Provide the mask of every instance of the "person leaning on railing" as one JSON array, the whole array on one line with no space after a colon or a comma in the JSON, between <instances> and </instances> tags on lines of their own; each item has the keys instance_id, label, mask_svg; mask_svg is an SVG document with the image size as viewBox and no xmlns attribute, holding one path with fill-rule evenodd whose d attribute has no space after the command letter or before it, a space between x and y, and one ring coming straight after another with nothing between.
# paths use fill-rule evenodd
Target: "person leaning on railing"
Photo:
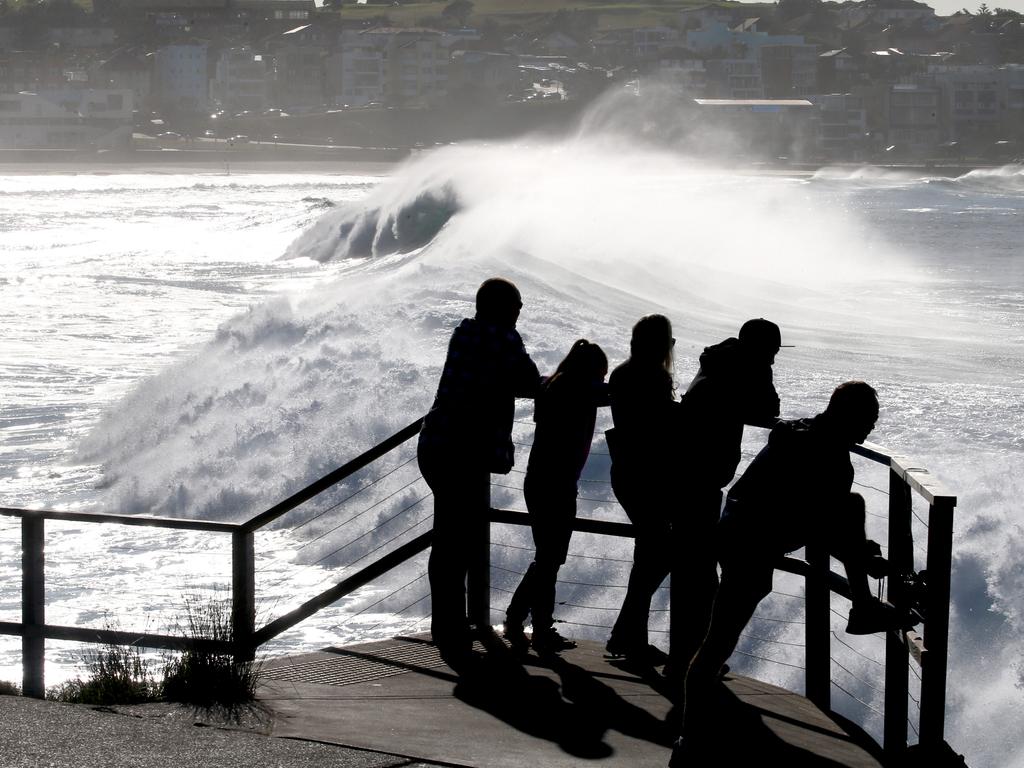
<instances>
[{"instance_id":1,"label":"person leaning on railing","mask_svg":"<svg viewBox=\"0 0 1024 768\"><path fill-rule=\"evenodd\" d=\"M475 318L465 318L453 332L433 405L425 417L418 441L418 465L434 496L433 542L428 567L432 604L431 633L442 658L459 673L472 661L472 633L466 605L466 580L473 550L485 541L490 501L490 473L507 474L513 466L514 448L511 437L516 397L535 397L540 384L539 371L527 353L515 326L523 304L517 286L502 278L487 279L477 290Z\"/></svg>"},{"instance_id":2,"label":"person leaning on railing","mask_svg":"<svg viewBox=\"0 0 1024 768\"><path fill-rule=\"evenodd\" d=\"M608 393L604 381L608 368L607 358L601 347L584 339L576 341L553 375L545 379L535 400L534 419L536 427L524 484L524 495L535 545L535 556L507 607L503 634L516 651L526 651L527 641L523 627L528 615L532 617L532 646L541 656L577 647L575 642L560 635L554 628L553 616L558 570L566 561L577 511L578 482L590 452L598 407L607 405Z\"/></svg>"},{"instance_id":3,"label":"person leaning on railing","mask_svg":"<svg viewBox=\"0 0 1024 768\"><path fill-rule=\"evenodd\" d=\"M853 603L846 632L864 634L912 626L914 618L899 613L893 606L872 597L867 580L871 549L865 535L863 498L851 492L854 472L849 455L850 447L865 440L878 420L879 408L876 391L863 381L842 383L833 393L825 411L812 418L778 422L765 446L729 492L717 535L722 577L713 608L708 633L689 666L685 682L682 730L670 766L699 765L715 722L713 701L714 686L720 669L731 654L760 600L770 593L775 563L785 554L811 544L824 546L845 565Z\"/></svg>"},{"instance_id":4,"label":"person leaning on railing","mask_svg":"<svg viewBox=\"0 0 1024 768\"><path fill-rule=\"evenodd\" d=\"M672 513L673 556L672 603L669 661L663 674L676 685L681 685L689 662L706 634L718 581L717 562L713 541L721 510L722 489L732 481L739 462L744 424L771 428L776 423L781 404L773 382L773 364L781 346L780 327L762 317L745 321L737 336L705 348L699 359L700 367L681 400L679 432L683 456L677 468L681 502Z\"/></svg>"},{"instance_id":5,"label":"person leaning on railing","mask_svg":"<svg viewBox=\"0 0 1024 768\"><path fill-rule=\"evenodd\" d=\"M615 368L609 379L609 395L614 427L606 432L612 461L611 482L615 495L633 526L635 540L632 566L624 599L606 646L609 654L638 664L653 665L664 662L664 653L649 643L648 629L650 609L653 595L668 575L672 558L670 535L670 513L677 489L673 480L675 423L678 414L672 375L674 339L670 319L658 313L642 317L632 328L629 359Z\"/></svg>"}]
</instances>

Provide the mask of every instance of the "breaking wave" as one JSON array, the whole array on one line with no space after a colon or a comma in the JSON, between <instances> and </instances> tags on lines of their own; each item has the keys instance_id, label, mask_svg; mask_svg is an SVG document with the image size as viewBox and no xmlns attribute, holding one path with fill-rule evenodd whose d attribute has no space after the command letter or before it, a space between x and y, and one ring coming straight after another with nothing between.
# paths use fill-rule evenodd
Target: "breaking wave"
<instances>
[{"instance_id":1,"label":"breaking wave","mask_svg":"<svg viewBox=\"0 0 1024 768\"><path fill-rule=\"evenodd\" d=\"M676 379L685 386L704 344L732 334L747 317L771 316L796 348L779 357L776 375L786 417L814 413L838 381L863 377L878 386L884 405L877 441L915 454L963 488L954 579L950 730L975 765L1008 765L1021 753L1020 736L1009 724L1003 744L980 739L979 722L1011 724L1022 711L1021 601L1024 595L1021 523L1014 511L1023 475L1018 436L1024 432L1016 367L1021 335L1008 339L983 303L955 312L914 260L856 210L849 189L908 187L904 210L921 207L914 196L921 180L864 170L850 177L824 170L811 181L710 171L677 156L581 139L570 142L449 147L409 164L359 198L339 200L289 246L282 258L308 258L324 264L325 283L301 294L278 296L223 324L214 337L182 361L145 382L113 409L82 443L82 455L105 465L108 506L130 511L239 520L268 507L414 419L429 406L450 330L471 310L474 289L487 275L504 274L519 284L526 302L519 329L541 369L551 370L574 339L583 335L603 345L614 365L627 354L629 327L641 314L666 312L676 324ZM1020 171L1003 170L944 182L951 185L990 184L1011 190Z\"/></svg>"}]
</instances>

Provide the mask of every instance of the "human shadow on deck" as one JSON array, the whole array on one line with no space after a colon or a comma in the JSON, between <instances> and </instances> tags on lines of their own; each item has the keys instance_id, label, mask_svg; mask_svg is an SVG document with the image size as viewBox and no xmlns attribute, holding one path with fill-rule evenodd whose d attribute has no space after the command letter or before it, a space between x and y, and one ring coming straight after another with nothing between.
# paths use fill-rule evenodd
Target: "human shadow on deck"
<instances>
[{"instance_id":1,"label":"human shadow on deck","mask_svg":"<svg viewBox=\"0 0 1024 768\"><path fill-rule=\"evenodd\" d=\"M671 744L673 735L661 720L625 700L609 686L595 679L591 672L557 657L550 660L549 667L560 677L560 682L545 676L533 675L512 657L486 659L471 675L459 680L453 694L465 703L482 710L523 732L555 743L568 754L593 761L609 757L615 752L605 740L606 731L613 730L666 747Z\"/></svg>"},{"instance_id":2,"label":"human shadow on deck","mask_svg":"<svg viewBox=\"0 0 1024 768\"><path fill-rule=\"evenodd\" d=\"M708 702L713 708L694 754L680 765L687 766L726 765L783 765L787 768L845 768L849 764L800 747L799 742L809 743L816 736L820 745L821 730L805 722L762 709L741 699L724 685L717 685L714 697ZM766 718L791 725L790 742L775 733L765 722ZM838 740L849 741L833 733L827 733Z\"/></svg>"}]
</instances>

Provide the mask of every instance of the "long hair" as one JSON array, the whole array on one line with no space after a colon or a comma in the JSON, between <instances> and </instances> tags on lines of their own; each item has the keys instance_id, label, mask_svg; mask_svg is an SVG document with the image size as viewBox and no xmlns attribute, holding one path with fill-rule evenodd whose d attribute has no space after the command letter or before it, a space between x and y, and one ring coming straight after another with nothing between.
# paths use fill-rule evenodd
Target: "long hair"
<instances>
[{"instance_id":1,"label":"long hair","mask_svg":"<svg viewBox=\"0 0 1024 768\"><path fill-rule=\"evenodd\" d=\"M591 378L602 380L607 373L608 367L608 361L606 355L600 346L585 339L580 339L574 342L567 355L559 364L554 372L545 385L549 387L564 378L584 379Z\"/></svg>"},{"instance_id":2,"label":"long hair","mask_svg":"<svg viewBox=\"0 0 1024 768\"><path fill-rule=\"evenodd\" d=\"M651 314L641 318L633 327L630 348L630 360L644 366L652 365L661 367L671 375L673 368L673 351L674 341L671 322L665 315Z\"/></svg>"}]
</instances>

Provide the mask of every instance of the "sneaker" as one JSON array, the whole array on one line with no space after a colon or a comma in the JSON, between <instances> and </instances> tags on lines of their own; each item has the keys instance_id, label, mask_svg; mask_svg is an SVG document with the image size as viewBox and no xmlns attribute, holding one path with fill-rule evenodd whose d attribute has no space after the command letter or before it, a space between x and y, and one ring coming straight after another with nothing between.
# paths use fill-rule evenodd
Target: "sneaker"
<instances>
[{"instance_id":1,"label":"sneaker","mask_svg":"<svg viewBox=\"0 0 1024 768\"><path fill-rule=\"evenodd\" d=\"M911 629L918 621L915 615L900 611L890 603L875 599L869 602L852 606L850 611L846 630L847 634L862 635L872 634L894 630Z\"/></svg>"},{"instance_id":2,"label":"sneaker","mask_svg":"<svg viewBox=\"0 0 1024 768\"><path fill-rule=\"evenodd\" d=\"M525 633L522 624L510 623L506 622L504 626L503 637L509 644L514 651L525 653L529 649L530 642Z\"/></svg>"},{"instance_id":3,"label":"sneaker","mask_svg":"<svg viewBox=\"0 0 1024 768\"><path fill-rule=\"evenodd\" d=\"M545 630L535 630L532 637L532 647L540 654L546 654L557 653L566 650L576 648L577 644L573 641L560 635L553 627Z\"/></svg>"},{"instance_id":4,"label":"sneaker","mask_svg":"<svg viewBox=\"0 0 1024 768\"><path fill-rule=\"evenodd\" d=\"M637 645L625 644L611 638L606 645L606 653L613 658L624 658L632 662L642 664L646 666L662 666L668 662L668 654L653 645Z\"/></svg>"}]
</instances>

